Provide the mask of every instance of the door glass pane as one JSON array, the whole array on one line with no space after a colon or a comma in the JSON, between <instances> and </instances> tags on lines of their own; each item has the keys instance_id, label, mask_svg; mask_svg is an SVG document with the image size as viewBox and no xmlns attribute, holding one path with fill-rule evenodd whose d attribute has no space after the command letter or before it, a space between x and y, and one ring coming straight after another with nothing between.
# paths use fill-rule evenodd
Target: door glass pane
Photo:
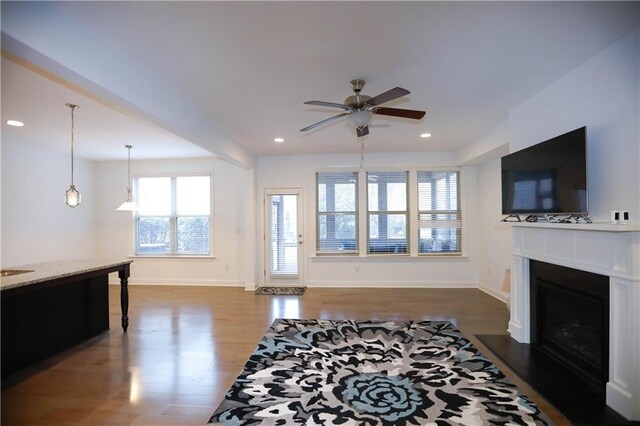
<instances>
[{"instance_id":1,"label":"door glass pane","mask_svg":"<svg viewBox=\"0 0 640 426\"><path fill-rule=\"evenodd\" d=\"M270 231L271 243L270 251L271 259L270 266L272 275L282 274L285 275L294 275L298 273L298 234L297 211L297 195L273 195L269 197L269 204L271 211L271 227Z\"/></svg>"}]
</instances>

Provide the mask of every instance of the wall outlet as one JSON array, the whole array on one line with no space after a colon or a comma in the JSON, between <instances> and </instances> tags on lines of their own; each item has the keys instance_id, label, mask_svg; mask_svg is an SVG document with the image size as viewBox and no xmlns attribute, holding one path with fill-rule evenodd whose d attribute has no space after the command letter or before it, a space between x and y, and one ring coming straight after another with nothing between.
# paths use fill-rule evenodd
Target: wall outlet
<instances>
[{"instance_id":1,"label":"wall outlet","mask_svg":"<svg viewBox=\"0 0 640 426\"><path fill-rule=\"evenodd\" d=\"M224 265L224 269L227 270L231 269L230 268L229 264L228 263Z\"/></svg>"},{"instance_id":2,"label":"wall outlet","mask_svg":"<svg viewBox=\"0 0 640 426\"><path fill-rule=\"evenodd\" d=\"M356 273L360 272L360 266L355 266L354 270L355 270Z\"/></svg>"}]
</instances>

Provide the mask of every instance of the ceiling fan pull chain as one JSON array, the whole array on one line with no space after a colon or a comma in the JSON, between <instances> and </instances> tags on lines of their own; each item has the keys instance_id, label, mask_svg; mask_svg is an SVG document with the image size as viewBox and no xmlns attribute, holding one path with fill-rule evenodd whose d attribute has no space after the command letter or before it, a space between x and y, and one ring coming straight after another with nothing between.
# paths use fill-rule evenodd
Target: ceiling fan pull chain
<instances>
[{"instance_id":1,"label":"ceiling fan pull chain","mask_svg":"<svg viewBox=\"0 0 640 426\"><path fill-rule=\"evenodd\" d=\"M361 171L363 169L364 155L364 138L361 137L357 139L361 140L360 141L360 167Z\"/></svg>"}]
</instances>

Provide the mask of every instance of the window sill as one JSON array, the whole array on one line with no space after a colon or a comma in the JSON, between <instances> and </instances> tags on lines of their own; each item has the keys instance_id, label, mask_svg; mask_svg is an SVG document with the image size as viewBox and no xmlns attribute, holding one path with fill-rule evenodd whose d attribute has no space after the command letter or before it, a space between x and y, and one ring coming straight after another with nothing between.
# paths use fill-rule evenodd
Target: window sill
<instances>
[{"instance_id":1,"label":"window sill","mask_svg":"<svg viewBox=\"0 0 640 426\"><path fill-rule=\"evenodd\" d=\"M348 262L354 261L359 262L392 262L396 261L401 262L408 261L406 262L435 260L442 261L454 261L457 259L467 259L470 257L466 254L431 254L427 255L423 254L418 255L400 254L378 254L374 255L361 256L357 255L348 256L342 255L311 255L310 257L311 261Z\"/></svg>"},{"instance_id":2,"label":"window sill","mask_svg":"<svg viewBox=\"0 0 640 426\"><path fill-rule=\"evenodd\" d=\"M167 260L191 260L210 261L216 259L216 257L212 255L201 256L193 255L138 255L132 254L127 257L129 258L139 260L160 260L158 259Z\"/></svg>"}]
</instances>

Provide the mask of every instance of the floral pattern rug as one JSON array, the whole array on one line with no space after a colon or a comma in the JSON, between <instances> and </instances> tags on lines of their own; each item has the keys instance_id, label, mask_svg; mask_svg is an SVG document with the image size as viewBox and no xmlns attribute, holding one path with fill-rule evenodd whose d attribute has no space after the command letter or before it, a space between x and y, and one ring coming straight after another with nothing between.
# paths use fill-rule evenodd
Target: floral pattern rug
<instances>
[{"instance_id":1,"label":"floral pattern rug","mask_svg":"<svg viewBox=\"0 0 640 426\"><path fill-rule=\"evenodd\" d=\"M483 425L546 425L550 422L531 401L526 397L449 322L294 320L277 319L266 333L209 423L228 425Z\"/></svg>"}]
</instances>

